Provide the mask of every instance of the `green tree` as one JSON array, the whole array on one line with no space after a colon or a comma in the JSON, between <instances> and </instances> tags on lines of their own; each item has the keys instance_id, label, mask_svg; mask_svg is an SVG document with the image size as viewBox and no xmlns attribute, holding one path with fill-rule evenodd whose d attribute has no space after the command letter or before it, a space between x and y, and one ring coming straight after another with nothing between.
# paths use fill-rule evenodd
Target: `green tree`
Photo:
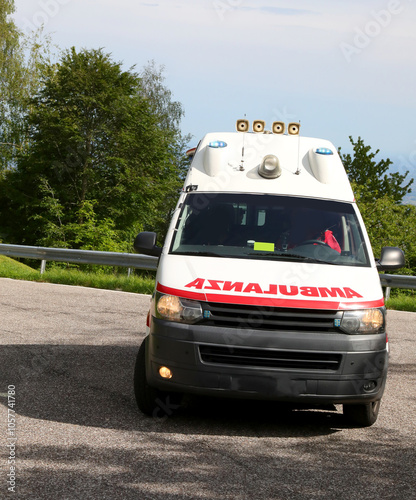
<instances>
[{"instance_id":1,"label":"green tree","mask_svg":"<svg viewBox=\"0 0 416 500\"><path fill-rule=\"evenodd\" d=\"M399 270L400 274L408 273L412 274L416 274L416 207L413 205L402 205L396 203L386 195L371 202L359 202L359 208L365 222L366 227L373 249L375 257L379 256L383 246L396 246L402 249L405 254L407 270Z\"/></svg>"},{"instance_id":2,"label":"green tree","mask_svg":"<svg viewBox=\"0 0 416 500\"><path fill-rule=\"evenodd\" d=\"M170 131L177 136L181 136L180 127L180 122L184 115L184 111L181 104L177 101L174 102L172 92L165 86L164 65L158 66L153 60L148 62L139 73L141 84L141 94L146 98L153 113L157 118L158 124L162 129Z\"/></svg>"},{"instance_id":3,"label":"green tree","mask_svg":"<svg viewBox=\"0 0 416 500\"><path fill-rule=\"evenodd\" d=\"M1 170L9 167L15 157L20 144L19 131L16 125L16 119L20 112L21 94L21 83L24 73L24 60L23 53L20 42L20 33L10 16L15 12L14 1L8 0L1 0L0 3L0 148Z\"/></svg>"},{"instance_id":4,"label":"green tree","mask_svg":"<svg viewBox=\"0 0 416 500\"><path fill-rule=\"evenodd\" d=\"M177 190L172 189L167 193L166 206L171 208L168 212L164 211L160 212L160 216L153 221L153 226L151 229L157 231L162 240L167 230L170 220L171 212L175 206L177 201L179 191L186 176L189 165L189 160L186 156L185 152L192 136L190 134L182 135L180 124L185 112L180 102L174 101L172 93L165 83L164 66L158 66L153 59L147 63L139 73L141 81L141 95L145 98L149 105L153 114L156 118L158 126L163 130L164 134L170 137L170 150L173 156L178 173L178 179Z\"/></svg>"},{"instance_id":5,"label":"green tree","mask_svg":"<svg viewBox=\"0 0 416 500\"><path fill-rule=\"evenodd\" d=\"M386 196L398 204L402 201L405 195L411 192L410 186L412 185L414 179L405 180L409 173L401 174L397 172L392 173L388 173L388 169L393 162L389 159L382 159L377 162L375 158L379 152L378 148L375 152L371 151L371 147L365 145L363 140L359 136L356 143L350 135L349 140L353 146L353 155L347 154L341 154L341 147L339 150L345 169L352 184L355 189L359 187L360 191L360 198L361 202L371 202L379 198Z\"/></svg>"},{"instance_id":6,"label":"green tree","mask_svg":"<svg viewBox=\"0 0 416 500\"><path fill-rule=\"evenodd\" d=\"M38 88L43 63L49 59L51 52L51 43L50 38L43 35L42 28L28 36L24 36L15 25L12 16L15 11L14 0L0 0L0 172L16 166L17 157L24 151L28 144L28 131L24 121L27 105L27 99L34 94Z\"/></svg>"},{"instance_id":7,"label":"green tree","mask_svg":"<svg viewBox=\"0 0 416 500\"><path fill-rule=\"evenodd\" d=\"M2 226L6 228L10 240L34 244L47 241L52 245L85 247L93 245L92 228L115 231L121 239L132 236L137 230L150 227L165 219L171 207L168 202L178 190L180 173L176 160L177 148L173 143L178 140L177 130L160 126L160 115L156 114L145 94L139 76L131 70L123 71L120 63L113 62L110 55L100 50L82 50L78 52L73 48L66 51L59 62L45 66L41 88L29 103L27 122L30 129L30 147L26 155L22 156L16 170L8 173L2 187L5 202L0 209ZM76 224L85 238L68 237L74 232Z\"/></svg>"},{"instance_id":8,"label":"green tree","mask_svg":"<svg viewBox=\"0 0 416 500\"><path fill-rule=\"evenodd\" d=\"M414 274L416 270L416 206L400 204L405 195L411 191L410 187L414 179L407 179L408 174L389 173L388 169L392 163L390 159L376 161L375 157L379 153L379 149L373 152L369 146L365 146L360 136L356 142L350 137L353 147L354 155L340 155L345 167L353 188L356 199L370 239L375 257L379 257L382 246L396 246L402 249L405 253L407 269L398 272Z\"/></svg>"}]
</instances>

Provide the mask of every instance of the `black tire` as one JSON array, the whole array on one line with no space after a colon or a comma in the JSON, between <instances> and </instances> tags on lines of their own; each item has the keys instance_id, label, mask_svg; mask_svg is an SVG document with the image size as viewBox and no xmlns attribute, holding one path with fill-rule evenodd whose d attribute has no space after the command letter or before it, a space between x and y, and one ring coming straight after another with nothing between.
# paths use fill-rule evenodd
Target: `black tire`
<instances>
[{"instance_id":1,"label":"black tire","mask_svg":"<svg viewBox=\"0 0 416 500\"><path fill-rule=\"evenodd\" d=\"M179 405L181 397L180 394L161 391L149 385L146 376L146 338L142 343L139 349L136 360L134 372L134 388L135 398L139 409L145 414L154 417L162 418L172 416Z\"/></svg>"},{"instance_id":2,"label":"black tire","mask_svg":"<svg viewBox=\"0 0 416 500\"><path fill-rule=\"evenodd\" d=\"M345 417L349 420L349 422L357 425L361 427L367 427L373 425L377 420L380 407L381 400L380 400L369 403L361 404L343 404L343 413Z\"/></svg>"}]
</instances>

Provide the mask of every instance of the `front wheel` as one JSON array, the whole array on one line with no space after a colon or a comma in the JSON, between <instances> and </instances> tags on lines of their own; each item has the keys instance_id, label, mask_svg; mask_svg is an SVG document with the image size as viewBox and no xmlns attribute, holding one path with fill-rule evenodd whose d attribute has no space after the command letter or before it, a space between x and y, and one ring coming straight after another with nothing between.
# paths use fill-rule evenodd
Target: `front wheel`
<instances>
[{"instance_id":1,"label":"front wheel","mask_svg":"<svg viewBox=\"0 0 416 500\"><path fill-rule=\"evenodd\" d=\"M343 413L346 418L352 423L358 425L362 427L367 427L372 425L377 421L381 400L380 400L369 403L361 404L343 404Z\"/></svg>"},{"instance_id":2,"label":"front wheel","mask_svg":"<svg viewBox=\"0 0 416 500\"><path fill-rule=\"evenodd\" d=\"M142 343L139 349L136 360L134 372L134 388L135 398L139 409L145 414L154 417L165 417L172 416L174 412L180 405L181 395L174 393L164 392L150 386L147 381L146 374L146 338Z\"/></svg>"}]
</instances>

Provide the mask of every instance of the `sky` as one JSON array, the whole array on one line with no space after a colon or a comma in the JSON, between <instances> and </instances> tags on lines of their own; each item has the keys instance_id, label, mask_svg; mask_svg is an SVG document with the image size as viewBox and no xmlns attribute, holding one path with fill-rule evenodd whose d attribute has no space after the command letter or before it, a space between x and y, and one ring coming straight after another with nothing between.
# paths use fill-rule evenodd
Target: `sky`
<instances>
[{"instance_id":1,"label":"sky","mask_svg":"<svg viewBox=\"0 0 416 500\"><path fill-rule=\"evenodd\" d=\"M172 92L173 100L181 102L185 113L181 126L183 134L192 134L191 146L196 145L206 132L235 131L235 123L238 118L264 119L269 130L273 121L301 122L301 135L328 139L345 152L351 152L350 135L356 140L359 136L374 150L381 150L376 159L390 158L393 162L392 171L406 172L416 179L416 29L416 0L300 0L293 2L270 0L15 0L15 23L26 33L42 25L60 48L102 48L126 69L135 65L137 72L153 59L158 66L164 66L165 84Z\"/></svg>"}]
</instances>

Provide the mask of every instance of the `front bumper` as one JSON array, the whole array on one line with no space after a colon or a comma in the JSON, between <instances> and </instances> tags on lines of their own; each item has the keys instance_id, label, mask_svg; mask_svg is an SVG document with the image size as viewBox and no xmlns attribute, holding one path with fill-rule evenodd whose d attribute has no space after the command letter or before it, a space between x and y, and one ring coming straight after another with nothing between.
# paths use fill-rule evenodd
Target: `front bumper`
<instances>
[{"instance_id":1,"label":"front bumper","mask_svg":"<svg viewBox=\"0 0 416 500\"><path fill-rule=\"evenodd\" d=\"M222 328L210 326L180 324L152 318L150 333L146 339L147 345L146 374L149 385L164 390L215 396L324 404L359 403L379 400L383 394L387 375L388 355L386 348L385 334L355 336L333 333L289 332L247 329ZM167 381L158 374L160 366L167 366L173 371L173 377Z\"/></svg>"}]
</instances>

